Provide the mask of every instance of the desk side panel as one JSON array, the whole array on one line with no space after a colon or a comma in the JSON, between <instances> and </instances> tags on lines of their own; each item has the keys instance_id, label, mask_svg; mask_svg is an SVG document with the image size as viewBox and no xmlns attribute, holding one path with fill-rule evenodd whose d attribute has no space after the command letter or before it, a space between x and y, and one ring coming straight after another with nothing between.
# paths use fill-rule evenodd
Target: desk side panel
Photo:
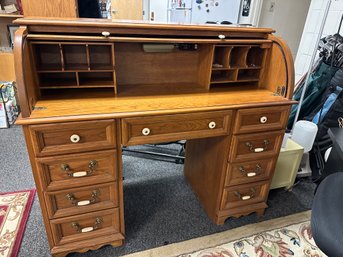
<instances>
[{"instance_id":1,"label":"desk side panel","mask_svg":"<svg viewBox=\"0 0 343 257\"><path fill-rule=\"evenodd\" d=\"M188 181L208 215L214 223L217 223L217 212L219 208L225 177L225 173L227 165L227 159L231 137L227 136L218 137L192 140L187 140L186 151L186 155L184 173Z\"/></svg>"},{"instance_id":2,"label":"desk side panel","mask_svg":"<svg viewBox=\"0 0 343 257\"><path fill-rule=\"evenodd\" d=\"M15 68L18 91L18 95L20 103L21 110L21 114L23 118L29 117L35 105L39 95L36 85L37 85L35 77L34 66L32 62L31 53L31 48L26 38L28 33L26 27L20 27L15 34L14 50L15 64Z\"/></svg>"},{"instance_id":3,"label":"desk side panel","mask_svg":"<svg viewBox=\"0 0 343 257\"><path fill-rule=\"evenodd\" d=\"M268 53L267 58L266 56L267 61L262 73L260 84L260 87L267 89L275 93L274 94L283 96L289 99L292 99L294 88L294 64L292 55L290 50L287 44L281 39L273 35L269 35L269 39L273 41L272 47Z\"/></svg>"}]
</instances>

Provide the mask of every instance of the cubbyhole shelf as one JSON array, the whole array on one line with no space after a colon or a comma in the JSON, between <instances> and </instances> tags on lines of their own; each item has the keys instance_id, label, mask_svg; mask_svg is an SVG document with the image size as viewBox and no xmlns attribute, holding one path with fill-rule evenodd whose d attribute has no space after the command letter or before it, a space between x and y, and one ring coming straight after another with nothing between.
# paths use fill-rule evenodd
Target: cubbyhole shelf
<instances>
[{"instance_id":1,"label":"cubbyhole shelf","mask_svg":"<svg viewBox=\"0 0 343 257\"><path fill-rule=\"evenodd\" d=\"M114 81L114 73L112 72L80 72L78 73L79 81L79 86L96 87L114 87L115 82Z\"/></svg>"},{"instance_id":2,"label":"cubbyhole shelf","mask_svg":"<svg viewBox=\"0 0 343 257\"><path fill-rule=\"evenodd\" d=\"M263 46L258 44L254 45L216 45L214 50L214 54L212 67L211 74L211 85L221 84L219 85L223 86L226 84L230 85L237 84L241 85L247 83L259 83L260 74L263 67L266 51L267 46Z\"/></svg>"},{"instance_id":3,"label":"cubbyhole shelf","mask_svg":"<svg viewBox=\"0 0 343 257\"><path fill-rule=\"evenodd\" d=\"M40 89L48 90L46 89L89 88L111 87L115 89L116 85L115 79L114 60L114 44L110 43L100 43L94 42L90 43L70 42L33 42L32 44L36 61L36 67L38 80Z\"/></svg>"},{"instance_id":4,"label":"cubbyhole shelf","mask_svg":"<svg viewBox=\"0 0 343 257\"><path fill-rule=\"evenodd\" d=\"M111 45L89 45L88 47L89 51L90 65L90 70L113 70L114 66L114 61L112 52L113 50L113 46Z\"/></svg>"},{"instance_id":5,"label":"cubbyhole shelf","mask_svg":"<svg viewBox=\"0 0 343 257\"><path fill-rule=\"evenodd\" d=\"M58 44L34 44L33 46L33 50L35 54L36 58L36 62L37 70L41 71L62 70L62 65L61 52L60 45Z\"/></svg>"},{"instance_id":6,"label":"cubbyhole shelf","mask_svg":"<svg viewBox=\"0 0 343 257\"><path fill-rule=\"evenodd\" d=\"M39 74L39 78L40 88L43 89L48 89L46 88L52 89L76 87L78 84L77 85L77 80L76 73L72 72L45 72Z\"/></svg>"},{"instance_id":7,"label":"cubbyhole shelf","mask_svg":"<svg viewBox=\"0 0 343 257\"><path fill-rule=\"evenodd\" d=\"M211 82L212 83L223 83L232 82L237 80L237 70L218 70L216 71L212 71Z\"/></svg>"},{"instance_id":8,"label":"cubbyhole shelf","mask_svg":"<svg viewBox=\"0 0 343 257\"><path fill-rule=\"evenodd\" d=\"M231 51L229 64L231 68L245 68L246 66L246 57L248 52L250 48L249 46L234 46Z\"/></svg>"},{"instance_id":9,"label":"cubbyhole shelf","mask_svg":"<svg viewBox=\"0 0 343 257\"><path fill-rule=\"evenodd\" d=\"M265 49L263 49L257 46L253 46L255 47L251 47L248 52L246 62L247 67L254 68L259 68L262 66L264 57Z\"/></svg>"},{"instance_id":10,"label":"cubbyhole shelf","mask_svg":"<svg viewBox=\"0 0 343 257\"><path fill-rule=\"evenodd\" d=\"M212 70L222 70L229 69L229 58L232 47L222 46L216 46L215 49L214 58L212 66Z\"/></svg>"},{"instance_id":11,"label":"cubbyhole shelf","mask_svg":"<svg viewBox=\"0 0 343 257\"><path fill-rule=\"evenodd\" d=\"M225 86L248 85L259 85L260 75L264 65L268 44L222 44L218 45L208 44L199 44L194 50L181 50L177 48L170 52L144 52L141 43L111 43L107 42L31 41L34 52L39 90L48 91L62 89L86 92L92 88L98 91L112 89L114 93L130 95L141 94L175 94L179 92L208 92L214 86L225 90ZM119 63L118 67L114 63ZM136 83L139 78L139 84Z\"/></svg>"},{"instance_id":12,"label":"cubbyhole shelf","mask_svg":"<svg viewBox=\"0 0 343 257\"><path fill-rule=\"evenodd\" d=\"M89 64L88 66L87 54L87 50L86 45L76 45L72 44L70 45L66 44L62 46L64 65L64 69L67 70L88 70Z\"/></svg>"},{"instance_id":13,"label":"cubbyhole shelf","mask_svg":"<svg viewBox=\"0 0 343 257\"><path fill-rule=\"evenodd\" d=\"M260 70L258 69L241 69L238 71L238 75L237 80L240 81L258 81L259 79L260 74Z\"/></svg>"}]
</instances>

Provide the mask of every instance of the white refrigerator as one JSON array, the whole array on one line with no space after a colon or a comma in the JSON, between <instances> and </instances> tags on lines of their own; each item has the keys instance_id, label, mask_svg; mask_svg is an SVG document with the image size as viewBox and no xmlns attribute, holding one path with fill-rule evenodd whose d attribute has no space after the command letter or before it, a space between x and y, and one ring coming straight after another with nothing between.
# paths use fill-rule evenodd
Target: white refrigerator
<instances>
[{"instance_id":1,"label":"white refrigerator","mask_svg":"<svg viewBox=\"0 0 343 257\"><path fill-rule=\"evenodd\" d=\"M190 23L197 24L203 24L209 21L216 22L229 21L233 23L237 23L238 21L241 0L149 0L149 19L158 22Z\"/></svg>"},{"instance_id":2,"label":"white refrigerator","mask_svg":"<svg viewBox=\"0 0 343 257\"><path fill-rule=\"evenodd\" d=\"M257 25L263 0L146 0L150 3L146 5L149 10L145 11L150 15L146 15L146 19L158 22L190 23L195 24L203 24L207 22L215 22L219 23L226 21L236 24L251 24L255 26Z\"/></svg>"}]
</instances>

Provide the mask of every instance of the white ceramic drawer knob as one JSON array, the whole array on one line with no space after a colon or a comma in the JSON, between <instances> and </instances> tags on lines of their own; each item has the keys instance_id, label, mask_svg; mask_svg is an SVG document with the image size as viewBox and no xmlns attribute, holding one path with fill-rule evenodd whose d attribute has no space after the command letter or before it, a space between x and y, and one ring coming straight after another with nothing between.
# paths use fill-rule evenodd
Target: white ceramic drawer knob
<instances>
[{"instance_id":1,"label":"white ceramic drawer knob","mask_svg":"<svg viewBox=\"0 0 343 257\"><path fill-rule=\"evenodd\" d=\"M85 233L93 231L95 229L92 227L85 227L87 228L82 228L81 231L81 233Z\"/></svg>"},{"instance_id":2,"label":"white ceramic drawer knob","mask_svg":"<svg viewBox=\"0 0 343 257\"><path fill-rule=\"evenodd\" d=\"M264 124L265 123L267 122L268 118L266 116L262 116L260 119L260 123Z\"/></svg>"},{"instance_id":3,"label":"white ceramic drawer knob","mask_svg":"<svg viewBox=\"0 0 343 257\"><path fill-rule=\"evenodd\" d=\"M80 140L80 136L76 134L74 134L70 137L70 141L73 143L78 143Z\"/></svg>"},{"instance_id":4,"label":"white ceramic drawer knob","mask_svg":"<svg viewBox=\"0 0 343 257\"><path fill-rule=\"evenodd\" d=\"M247 172L247 177L254 177L258 174L255 172L249 172L248 174Z\"/></svg>"},{"instance_id":5,"label":"white ceramic drawer knob","mask_svg":"<svg viewBox=\"0 0 343 257\"><path fill-rule=\"evenodd\" d=\"M216 127L216 123L213 121L209 123L209 127L210 129L214 129Z\"/></svg>"},{"instance_id":6,"label":"white ceramic drawer knob","mask_svg":"<svg viewBox=\"0 0 343 257\"><path fill-rule=\"evenodd\" d=\"M110 36L110 32L106 31L103 31L101 34L105 37L109 37Z\"/></svg>"},{"instance_id":7,"label":"white ceramic drawer knob","mask_svg":"<svg viewBox=\"0 0 343 257\"><path fill-rule=\"evenodd\" d=\"M88 172L86 171L78 171L80 172L76 172L72 174L72 177L78 178L79 177L84 177L88 175Z\"/></svg>"},{"instance_id":8,"label":"white ceramic drawer knob","mask_svg":"<svg viewBox=\"0 0 343 257\"><path fill-rule=\"evenodd\" d=\"M90 204L92 202L89 200L83 200L85 201L81 201L77 202L77 206L85 206Z\"/></svg>"},{"instance_id":9,"label":"white ceramic drawer knob","mask_svg":"<svg viewBox=\"0 0 343 257\"><path fill-rule=\"evenodd\" d=\"M221 34L217 36L219 37L218 38L223 40L224 38L225 40L225 35Z\"/></svg>"},{"instance_id":10,"label":"white ceramic drawer knob","mask_svg":"<svg viewBox=\"0 0 343 257\"><path fill-rule=\"evenodd\" d=\"M255 153L259 153L264 151L266 149L262 148L255 148L254 151Z\"/></svg>"},{"instance_id":11,"label":"white ceramic drawer knob","mask_svg":"<svg viewBox=\"0 0 343 257\"><path fill-rule=\"evenodd\" d=\"M251 196L247 195L246 196L242 196L242 200L245 201L251 199Z\"/></svg>"},{"instance_id":12,"label":"white ceramic drawer knob","mask_svg":"<svg viewBox=\"0 0 343 257\"><path fill-rule=\"evenodd\" d=\"M148 136L150 133L150 129L149 128L145 128L142 130L142 134L145 136Z\"/></svg>"}]
</instances>

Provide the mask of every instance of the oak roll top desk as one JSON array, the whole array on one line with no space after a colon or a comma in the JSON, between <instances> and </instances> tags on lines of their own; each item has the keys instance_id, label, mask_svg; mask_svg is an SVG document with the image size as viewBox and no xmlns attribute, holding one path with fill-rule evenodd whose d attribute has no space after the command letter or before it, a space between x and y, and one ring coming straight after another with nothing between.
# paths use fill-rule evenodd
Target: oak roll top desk
<instances>
[{"instance_id":1,"label":"oak roll top desk","mask_svg":"<svg viewBox=\"0 0 343 257\"><path fill-rule=\"evenodd\" d=\"M14 22L20 25L15 38L15 52L18 92L22 113L18 122L23 128L51 252L53 256L64 256L71 252L83 252L109 244L121 246L125 238L124 223L122 161L122 146L173 141L187 139L184 174L211 220L217 224L223 224L228 217L237 217L255 212L262 215L265 210L269 189L290 109L294 80L293 62L289 48L281 39L274 36L271 29L217 25L187 25L81 19L45 19L23 18Z\"/></svg>"}]
</instances>

